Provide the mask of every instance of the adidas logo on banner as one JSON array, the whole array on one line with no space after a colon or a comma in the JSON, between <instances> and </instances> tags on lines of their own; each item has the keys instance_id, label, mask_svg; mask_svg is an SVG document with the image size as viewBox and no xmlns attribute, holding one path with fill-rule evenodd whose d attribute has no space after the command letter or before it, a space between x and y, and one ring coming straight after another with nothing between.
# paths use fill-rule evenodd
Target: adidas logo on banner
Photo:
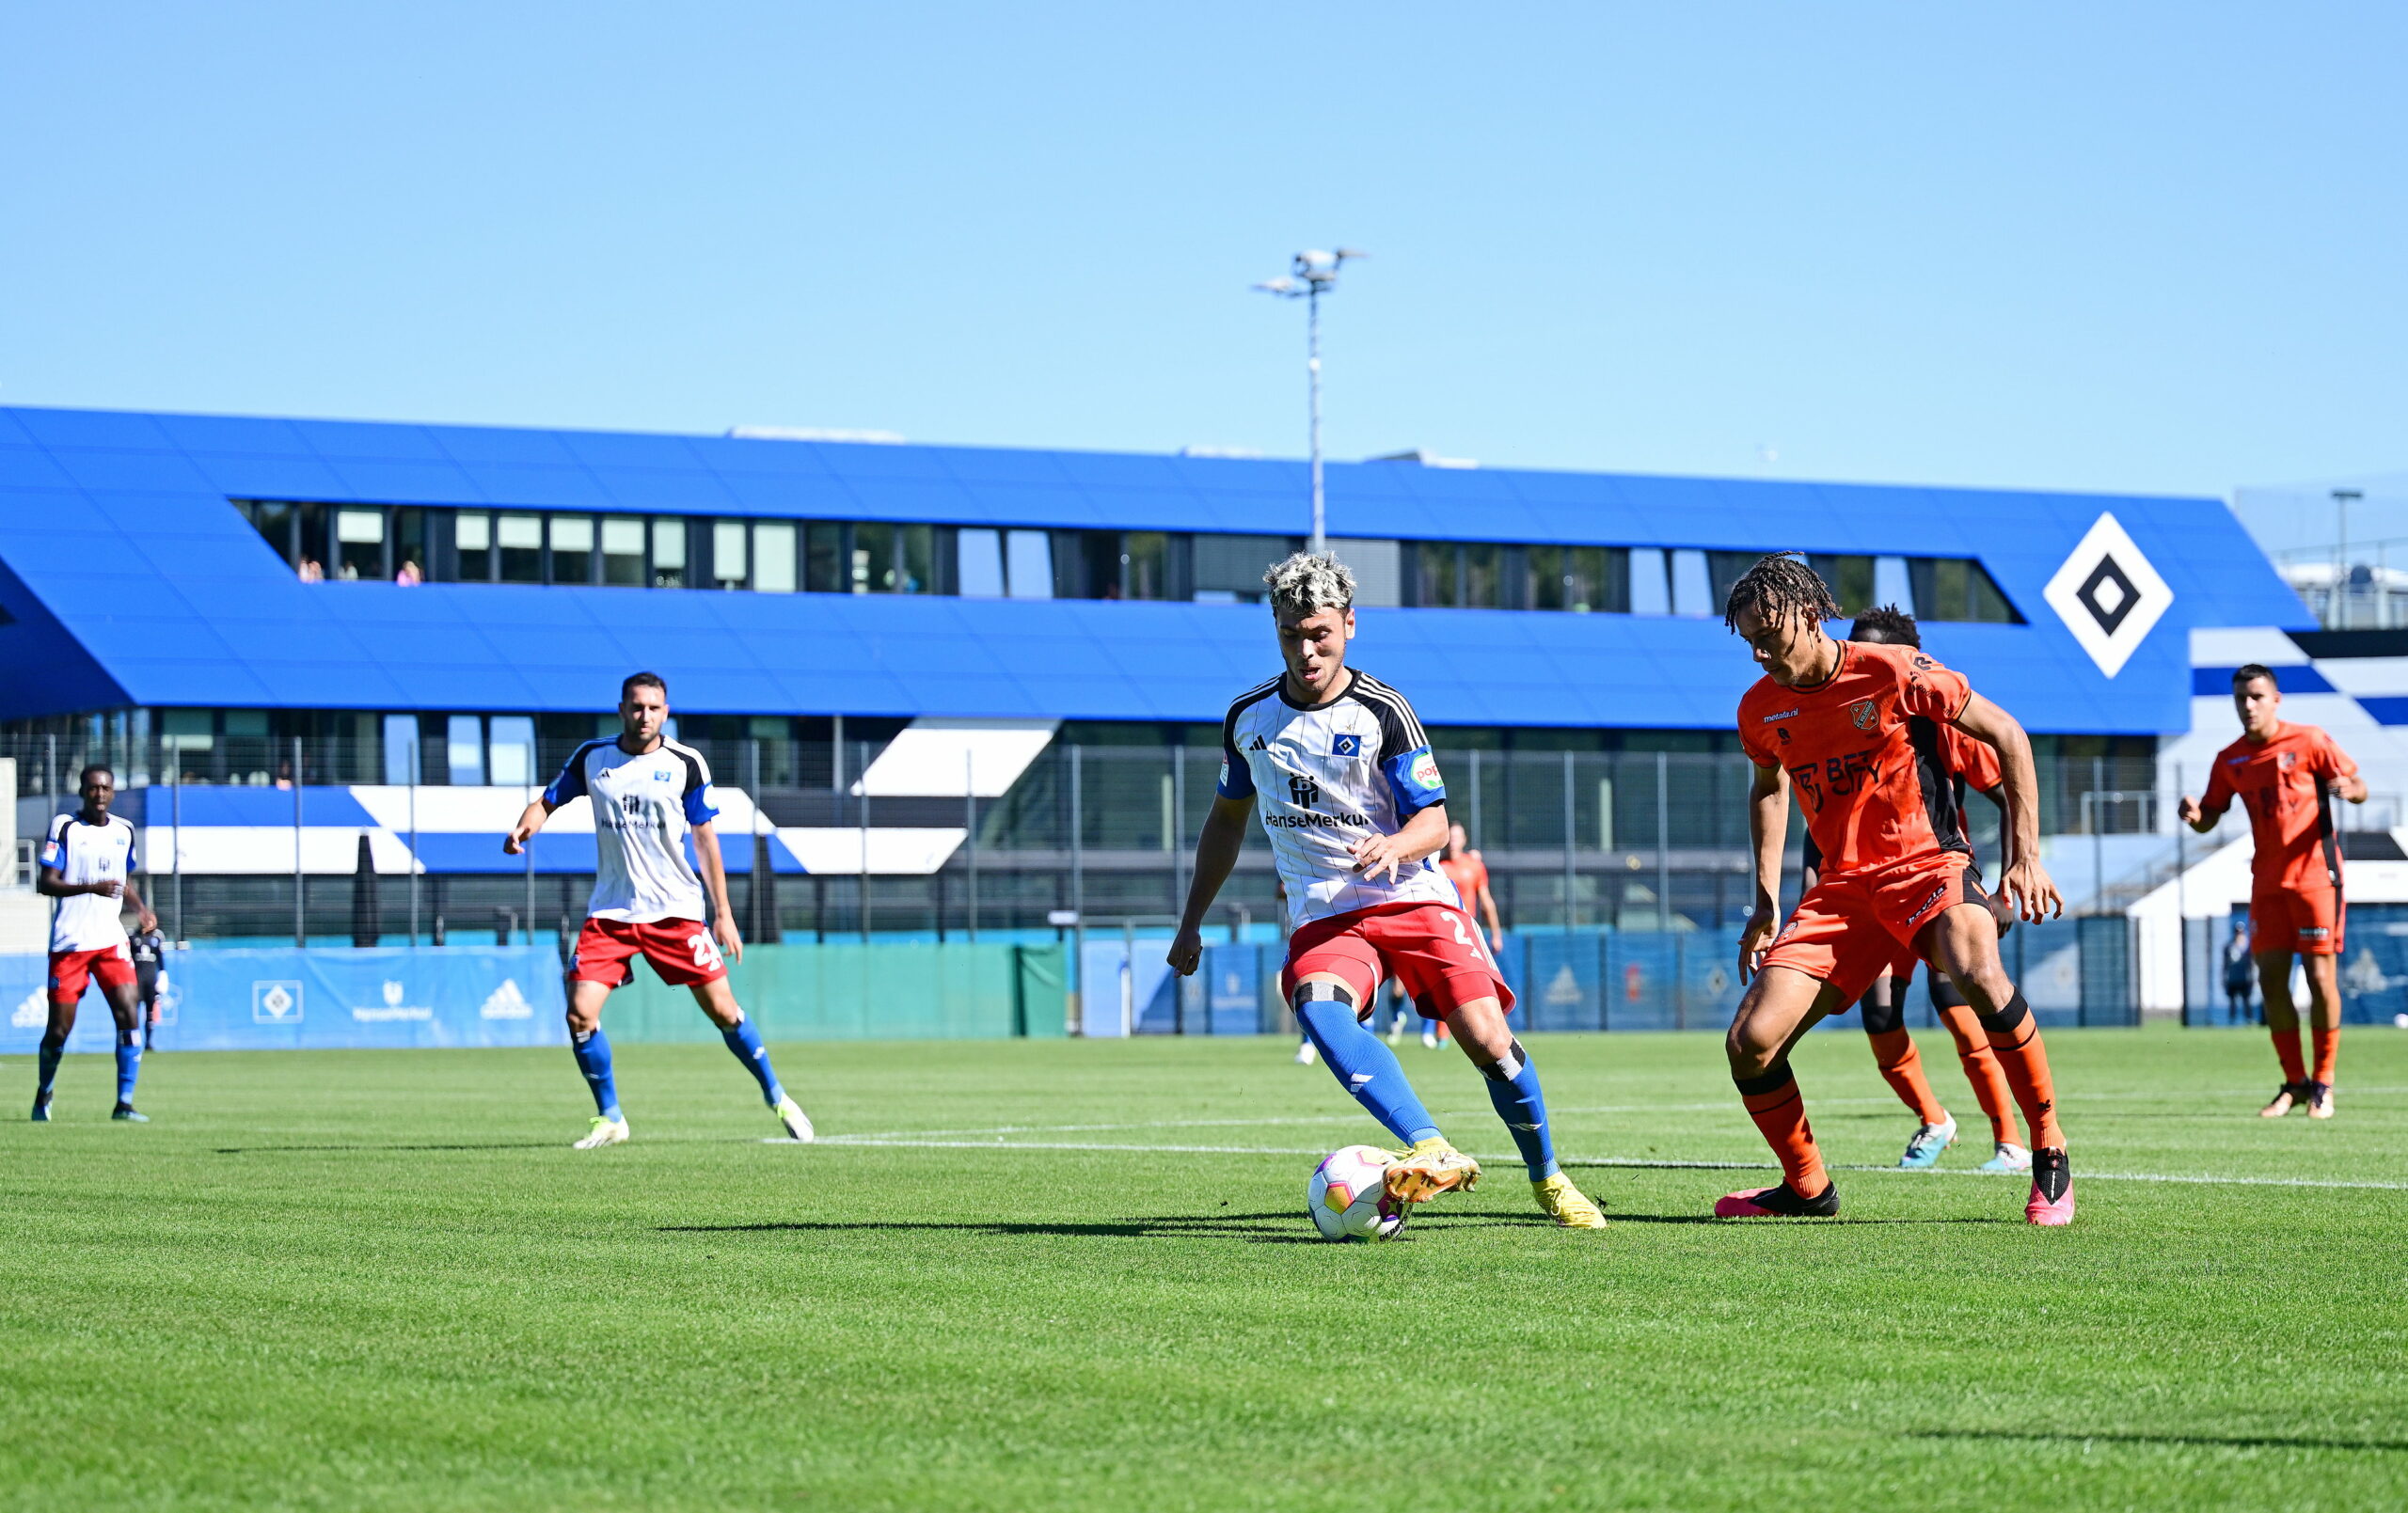
<instances>
[{"instance_id":1,"label":"adidas logo on banner","mask_svg":"<svg viewBox=\"0 0 2408 1513\"><path fill-rule=\"evenodd\" d=\"M484 1001L480 1009L480 1017L485 1020L532 1018L532 1006L525 998L514 979L507 979Z\"/></svg>"},{"instance_id":2,"label":"adidas logo on banner","mask_svg":"<svg viewBox=\"0 0 2408 1513\"><path fill-rule=\"evenodd\" d=\"M9 1023L12 1028L24 1029L41 1029L47 1025L47 1012L44 990L38 988L16 1005L10 1016Z\"/></svg>"}]
</instances>

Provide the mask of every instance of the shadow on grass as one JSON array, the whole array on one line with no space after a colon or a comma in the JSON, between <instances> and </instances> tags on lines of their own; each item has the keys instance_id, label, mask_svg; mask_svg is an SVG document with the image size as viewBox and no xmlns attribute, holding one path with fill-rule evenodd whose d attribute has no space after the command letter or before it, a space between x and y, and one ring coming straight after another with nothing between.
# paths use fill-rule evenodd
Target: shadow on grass
<instances>
[{"instance_id":1,"label":"shadow on grass","mask_svg":"<svg viewBox=\"0 0 2408 1513\"><path fill-rule=\"evenodd\" d=\"M2024 1431L1971 1429L1908 1430L1906 1437L1919 1439L2078 1444L2099 1442L2156 1446L2256 1449L2302 1449L2347 1451L2408 1452L2408 1441L2349 1440L2308 1436L2257 1435L2162 1434L2126 1432Z\"/></svg>"},{"instance_id":2,"label":"shadow on grass","mask_svg":"<svg viewBox=\"0 0 2408 1513\"><path fill-rule=\"evenodd\" d=\"M948 1221L802 1221L706 1225L660 1225L657 1232L673 1234L811 1233L946 1233L1012 1237L1226 1237L1254 1244L1322 1244L1301 1212L1151 1216L1096 1221L1028 1221L1002 1220ZM1542 1216L1458 1214L1440 1216L1416 1216L1407 1234L1469 1227L1555 1227Z\"/></svg>"},{"instance_id":3,"label":"shadow on grass","mask_svg":"<svg viewBox=\"0 0 2408 1513\"><path fill-rule=\"evenodd\" d=\"M216 1148L214 1153L225 1155L307 1153L356 1153L450 1152L567 1148L565 1143L555 1141L521 1141L515 1142L431 1143L390 1143L306 1144Z\"/></svg>"}]
</instances>

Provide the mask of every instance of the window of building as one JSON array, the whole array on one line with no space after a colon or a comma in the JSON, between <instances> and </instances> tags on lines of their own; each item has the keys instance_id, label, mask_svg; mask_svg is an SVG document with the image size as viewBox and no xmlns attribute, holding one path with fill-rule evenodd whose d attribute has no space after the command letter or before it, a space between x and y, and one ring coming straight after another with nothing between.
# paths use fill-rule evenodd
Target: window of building
<instances>
[{"instance_id":1,"label":"window of building","mask_svg":"<svg viewBox=\"0 0 2408 1513\"><path fill-rule=\"evenodd\" d=\"M1809 558L1810 564L1830 589L1842 615L1852 618L1884 602L1876 596L1876 559L1870 555L1837 554L1815 554Z\"/></svg>"},{"instance_id":2,"label":"window of building","mask_svg":"<svg viewBox=\"0 0 2408 1513\"><path fill-rule=\"evenodd\" d=\"M652 583L655 588L681 588L688 586L688 526L686 520L675 518L662 518L652 521Z\"/></svg>"},{"instance_id":3,"label":"window of building","mask_svg":"<svg viewBox=\"0 0 2408 1513\"><path fill-rule=\"evenodd\" d=\"M449 782L457 786L483 786L485 779L481 718L473 715L449 716L446 726L446 752Z\"/></svg>"},{"instance_id":4,"label":"window of building","mask_svg":"<svg viewBox=\"0 0 2408 1513\"><path fill-rule=\"evenodd\" d=\"M595 532L594 517L582 515L554 515L549 519L549 541L551 559L550 581L561 584L587 584L595 581L594 557Z\"/></svg>"},{"instance_id":5,"label":"window of building","mask_svg":"<svg viewBox=\"0 0 2408 1513\"><path fill-rule=\"evenodd\" d=\"M1629 552L1624 549L1590 546L1533 545L1528 549L1528 607L1573 612L1626 612L1629 601Z\"/></svg>"},{"instance_id":6,"label":"window of building","mask_svg":"<svg viewBox=\"0 0 2408 1513\"><path fill-rule=\"evenodd\" d=\"M907 525L897 528L897 571L895 591L916 594L933 592L937 583L935 528L927 525Z\"/></svg>"},{"instance_id":7,"label":"window of building","mask_svg":"<svg viewBox=\"0 0 2408 1513\"><path fill-rule=\"evenodd\" d=\"M393 575L397 581L411 583L423 582L431 574L426 510L419 508L402 508L392 511L393 543L391 558Z\"/></svg>"},{"instance_id":8,"label":"window of building","mask_svg":"<svg viewBox=\"0 0 2408 1513\"><path fill-rule=\"evenodd\" d=\"M1272 535L1198 534L1193 544L1194 598L1206 602L1259 604L1266 598L1265 573L1272 564L1285 558L1294 549L1290 538Z\"/></svg>"},{"instance_id":9,"label":"window of building","mask_svg":"<svg viewBox=\"0 0 2408 1513\"><path fill-rule=\"evenodd\" d=\"M711 569L715 585L724 590L744 588L749 578L747 522L739 520L719 520L713 525Z\"/></svg>"},{"instance_id":10,"label":"window of building","mask_svg":"<svg viewBox=\"0 0 2408 1513\"><path fill-rule=\"evenodd\" d=\"M994 598L1006 596L1005 565L1002 533L989 528L962 528L958 534L958 556L957 572L959 594L963 597Z\"/></svg>"},{"instance_id":11,"label":"window of building","mask_svg":"<svg viewBox=\"0 0 2408 1513\"><path fill-rule=\"evenodd\" d=\"M490 721L489 764L491 784L499 786L532 785L535 781L535 728L531 716L494 716Z\"/></svg>"},{"instance_id":12,"label":"window of building","mask_svg":"<svg viewBox=\"0 0 2408 1513\"><path fill-rule=\"evenodd\" d=\"M804 528L804 586L807 591L828 593L851 592L848 528L841 523L813 522Z\"/></svg>"},{"instance_id":13,"label":"window of building","mask_svg":"<svg viewBox=\"0 0 2408 1513\"><path fill-rule=\"evenodd\" d=\"M643 519L613 516L604 518L600 523L601 583L613 586L643 586L646 581L645 562L646 523Z\"/></svg>"},{"instance_id":14,"label":"window of building","mask_svg":"<svg viewBox=\"0 0 2408 1513\"><path fill-rule=\"evenodd\" d=\"M1354 604L1365 607L1393 607L1402 603L1402 550L1399 542L1385 539L1330 538L1329 548L1353 574L1355 581Z\"/></svg>"},{"instance_id":15,"label":"window of building","mask_svg":"<svg viewBox=\"0 0 2408 1513\"><path fill-rule=\"evenodd\" d=\"M762 592L789 593L797 590L797 531L792 522L762 520L753 524L753 590Z\"/></svg>"},{"instance_id":16,"label":"window of building","mask_svg":"<svg viewBox=\"0 0 2408 1513\"><path fill-rule=\"evenodd\" d=\"M483 582L494 580L491 558L492 537L492 515L480 512L460 512L453 518L457 578L463 582Z\"/></svg>"},{"instance_id":17,"label":"window of building","mask_svg":"<svg viewBox=\"0 0 2408 1513\"><path fill-rule=\"evenodd\" d=\"M1976 561L1964 559L1909 558L1906 563L1917 619L1932 621L2014 623L2020 620L1982 566Z\"/></svg>"},{"instance_id":18,"label":"window of building","mask_svg":"<svg viewBox=\"0 0 2408 1513\"><path fill-rule=\"evenodd\" d=\"M1152 531L1123 532L1119 571L1122 598L1148 600L1159 600L1170 597L1170 543L1167 533Z\"/></svg>"},{"instance_id":19,"label":"window of building","mask_svg":"<svg viewBox=\"0 0 2408 1513\"><path fill-rule=\"evenodd\" d=\"M385 575L386 515L382 509L341 509L336 514L334 575L346 580L380 580Z\"/></svg>"},{"instance_id":20,"label":"window of building","mask_svg":"<svg viewBox=\"0 0 2408 1513\"><path fill-rule=\"evenodd\" d=\"M861 523L852 528L853 541L850 591L855 593L892 591L895 585L895 527L884 523Z\"/></svg>"},{"instance_id":21,"label":"window of building","mask_svg":"<svg viewBox=\"0 0 2408 1513\"><path fill-rule=\"evenodd\" d=\"M1005 548L1008 596L1022 599L1049 599L1055 596L1053 556L1048 532L1041 530L1012 530L1006 533Z\"/></svg>"},{"instance_id":22,"label":"window of building","mask_svg":"<svg viewBox=\"0 0 2408 1513\"><path fill-rule=\"evenodd\" d=\"M499 582L535 584L543 582L543 521L539 515L505 513L497 517L495 524Z\"/></svg>"}]
</instances>

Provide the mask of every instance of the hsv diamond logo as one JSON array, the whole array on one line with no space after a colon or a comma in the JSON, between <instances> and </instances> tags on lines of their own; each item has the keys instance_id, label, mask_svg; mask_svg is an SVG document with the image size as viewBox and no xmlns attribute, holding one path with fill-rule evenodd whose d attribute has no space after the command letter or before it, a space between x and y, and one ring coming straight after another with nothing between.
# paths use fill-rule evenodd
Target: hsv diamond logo
<instances>
[{"instance_id":1,"label":"hsv diamond logo","mask_svg":"<svg viewBox=\"0 0 2408 1513\"><path fill-rule=\"evenodd\" d=\"M2101 513L2046 586L2043 596L2106 677L2114 678L2174 602L2174 593L2112 513Z\"/></svg>"}]
</instances>

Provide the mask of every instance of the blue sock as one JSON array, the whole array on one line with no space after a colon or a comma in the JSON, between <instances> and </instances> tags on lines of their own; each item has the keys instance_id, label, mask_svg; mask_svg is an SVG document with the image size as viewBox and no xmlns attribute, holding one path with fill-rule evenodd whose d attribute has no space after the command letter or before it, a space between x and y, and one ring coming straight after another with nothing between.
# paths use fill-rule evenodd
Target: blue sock
<instances>
[{"instance_id":1,"label":"blue sock","mask_svg":"<svg viewBox=\"0 0 2408 1513\"><path fill-rule=\"evenodd\" d=\"M117 1104L121 1107L131 1107L142 1055L139 1030L119 1029L117 1032L116 1059L117 1068Z\"/></svg>"},{"instance_id":2,"label":"blue sock","mask_svg":"<svg viewBox=\"0 0 2408 1513\"><path fill-rule=\"evenodd\" d=\"M738 1009L739 1017L737 1025L722 1030L722 1038L728 1048L755 1078L759 1083L767 1104L774 1110L784 1095L772 1069L767 1050L754 1024Z\"/></svg>"},{"instance_id":3,"label":"blue sock","mask_svg":"<svg viewBox=\"0 0 2408 1513\"><path fill-rule=\"evenodd\" d=\"M1393 1052L1355 1018L1352 1005L1333 1000L1311 1000L1296 1005L1300 1024L1339 1082L1388 1132L1409 1144L1440 1134L1408 1080Z\"/></svg>"},{"instance_id":4,"label":"blue sock","mask_svg":"<svg viewBox=\"0 0 2408 1513\"><path fill-rule=\"evenodd\" d=\"M1515 1143L1532 1181L1542 1180L1559 1171L1539 1080L1517 1039L1504 1058L1483 1069L1492 1103Z\"/></svg>"},{"instance_id":5,"label":"blue sock","mask_svg":"<svg viewBox=\"0 0 2408 1513\"><path fill-rule=\"evenodd\" d=\"M46 1034L39 1047L37 1102L48 1102L52 1095L55 1079L64 1053L65 1036L59 1036L55 1041Z\"/></svg>"},{"instance_id":6,"label":"blue sock","mask_svg":"<svg viewBox=\"0 0 2408 1513\"><path fill-rule=\"evenodd\" d=\"M598 1027L581 1037L572 1031L573 1049L578 1065L594 1094L598 1114L611 1120L623 1120L613 1077L610 1048L606 1036Z\"/></svg>"}]
</instances>

